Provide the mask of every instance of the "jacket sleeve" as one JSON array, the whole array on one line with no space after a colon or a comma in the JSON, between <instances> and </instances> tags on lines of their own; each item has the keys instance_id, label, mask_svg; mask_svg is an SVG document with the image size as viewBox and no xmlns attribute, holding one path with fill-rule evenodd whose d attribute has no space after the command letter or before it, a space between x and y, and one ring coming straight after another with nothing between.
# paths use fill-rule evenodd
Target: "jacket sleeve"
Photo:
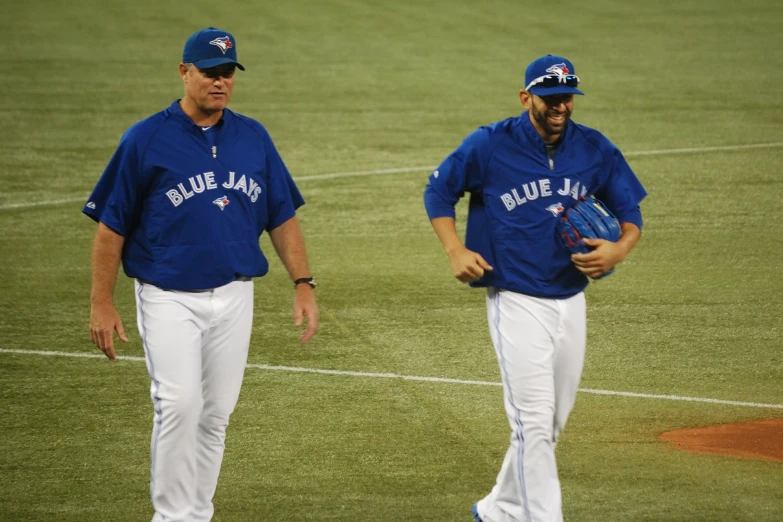
<instances>
[{"instance_id":1,"label":"jacket sleeve","mask_svg":"<svg viewBox=\"0 0 783 522\"><path fill-rule=\"evenodd\" d=\"M608 153L608 163L610 170L606 183L594 195L608 206L621 223L630 222L642 229L642 217L639 203L646 197L647 193L639 180L617 147L613 147Z\"/></svg>"},{"instance_id":2,"label":"jacket sleeve","mask_svg":"<svg viewBox=\"0 0 783 522\"><path fill-rule=\"evenodd\" d=\"M470 134L455 151L450 154L435 171L430 174L428 183L424 191L424 205L430 220L439 217L455 217L455 206L465 192L473 192L482 186L488 150L489 134L486 128L482 127Z\"/></svg>"},{"instance_id":3,"label":"jacket sleeve","mask_svg":"<svg viewBox=\"0 0 783 522\"><path fill-rule=\"evenodd\" d=\"M127 237L130 233L133 225L138 216L141 199L143 169L133 126L122 137L118 147L95 187L82 211L92 219L103 223L117 233Z\"/></svg>"},{"instance_id":4,"label":"jacket sleeve","mask_svg":"<svg viewBox=\"0 0 783 522\"><path fill-rule=\"evenodd\" d=\"M268 133L264 130L262 134L262 139L266 157L267 179L267 231L273 230L296 215L296 210L305 203L303 198L288 170Z\"/></svg>"}]
</instances>

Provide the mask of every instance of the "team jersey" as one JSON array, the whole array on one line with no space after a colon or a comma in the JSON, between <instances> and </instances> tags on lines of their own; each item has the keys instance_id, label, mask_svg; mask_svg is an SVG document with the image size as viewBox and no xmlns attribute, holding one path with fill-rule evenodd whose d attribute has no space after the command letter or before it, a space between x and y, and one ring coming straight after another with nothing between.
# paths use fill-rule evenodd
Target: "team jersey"
<instances>
[{"instance_id":1,"label":"team jersey","mask_svg":"<svg viewBox=\"0 0 783 522\"><path fill-rule=\"evenodd\" d=\"M494 268L470 286L481 287L490 286L538 297L567 298L583 290L589 281L570 261L570 254L560 243L555 230L558 215L582 197L593 195L604 202L621 223L628 222L643 227L639 204L647 193L616 146L598 131L570 121L555 149L550 152L525 111L520 117L511 118L477 129L431 174L423 197L429 218L455 217L455 205L465 192L470 192L465 247L481 255Z\"/></svg>"},{"instance_id":2,"label":"team jersey","mask_svg":"<svg viewBox=\"0 0 783 522\"><path fill-rule=\"evenodd\" d=\"M304 201L265 128L259 122L225 109L219 122L205 132L183 112L177 100L164 110L132 126L123 136L117 149L83 209L84 213L125 237L121 263L127 276L144 280L164 289L183 290L215 288L229 283L239 277L257 277L268 273L268 263L259 245L259 238L264 230L272 230L291 218Z\"/></svg>"}]
</instances>

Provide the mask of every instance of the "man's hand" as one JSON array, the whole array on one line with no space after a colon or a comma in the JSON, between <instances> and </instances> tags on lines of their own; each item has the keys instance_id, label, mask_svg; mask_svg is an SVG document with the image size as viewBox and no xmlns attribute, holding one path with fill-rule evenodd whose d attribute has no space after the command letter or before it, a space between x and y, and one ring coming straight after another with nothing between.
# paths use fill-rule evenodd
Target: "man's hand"
<instances>
[{"instance_id":1,"label":"man's hand","mask_svg":"<svg viewBox=\"0 0 783 522\"><path fill-rule=\"evenodd\" d=\"M584 244L595 249L585 254L572 254L571 259L577 269L589 277L595 279L607 272L624 260L628 252L625 246L619 243L602 239L584 238L582 240Z\"/></svg>"},{"instance_id":2,"label":"man's hand","mask_svg":"<svg viewBox=\"0 0 783 522\"><path fill-rule=\"evenodd\" d=\"M485 271L490 271L494 268L488 264L480 254L469 250L463 246L460 245L447 253L450 260L452 272L457 279L464 283L472 282L478 279L484 275Z\"/></svg>"},{"instance_id":3,"label":"man's hand","mask_svg":"<svg viewBox=\"0 0 783 522\"><path fill-rule=\"evenodd\" d=\"M308 266L304 238L297 217L294 216L269 232L272 243L277 253L293 281L298 280L304 274L311 274ZM305 316L307 320L306 330L300 335L300 343L307 343L318 330L319 312L312 286L308 284L297 284L295 288L295 293L293 304L294 327L302 327Z\"/></svg>"},{"instance_id":4,"label":"man's hand","mask_svg":"<svg viewBox=\"0 0 783 522\"><path fill-rule=\"evenodd\" d=\"M92 285L90 299L91 306L89 323L91 340L112 361L116 360L113 338L115 330L123 343L128 340L121 321L113 305L113 296L115 282L125 238L104 224L99 222L94 241L91 255L92 277Z\"/></svg>"},{"instance_id":5,"label":"man's hand","mask_svg":"<svg viewBox=\"0 0 783 522\"><path fill-rule=\"evenodd\" d=\"M116 361L116 356L114 346L113 334L116 330L119 339L124 342L128 341L122 322L114 307L111 303L101 304L92 303L90 317L90 333L92 342L112 361Z\"/></svg>"},{"instance_id":6,"label":"man's hand","mask_svg":"<svg viewBox=\"0 0 783 522\"><path fill-rule=\"evenodd\" d=\"M301 284L296 285L294 301L293 300L294 327L302 327L305 316L307 320L306 330L300 335L300 343L303 344L307 343L317 331L319 324L319 311L317 306L313 289L309 284Z\"/></svg>"}]
</instances>

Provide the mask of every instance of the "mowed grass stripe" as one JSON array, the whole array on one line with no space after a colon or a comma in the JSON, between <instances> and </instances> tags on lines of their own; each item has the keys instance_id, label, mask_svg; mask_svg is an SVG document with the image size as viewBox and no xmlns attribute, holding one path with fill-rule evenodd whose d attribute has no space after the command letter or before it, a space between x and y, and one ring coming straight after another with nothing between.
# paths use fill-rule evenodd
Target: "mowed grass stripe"
<instances>
[{"instance_id":1,"label":"mowed grass stripe","mask_svg":"<svg viewBox=\"0 0 783 522\"><path fill-rule=\"evenodd\" d=\"M773 148L783 147L783 141L773 143L764 143L741 145L736 145L667 149L640 151L632 151L624 154L625 157L638 157L696 153L713 152L724 152L741 151L754 149ZM300 176L294 178L297 183L301 182L352 177L392 174L432 170L438 166L415 166L413 167L405 167L359 171L353 171L319 174ZM0 210L7 210L27 208L42 206L50 206L84 201L89 195L85 194L84 196L32 202L13 203L0 205Z\"/></svg>"},{"instance_id":2,"label":"mowed grass stripe","mask_svg":"<svg viewBox=\"0 0 783 522\"><path fill-rule=\"evenodd\" d=\"M402 375L393 373L378 373L281 366L249 363L246 367L255 369L275 371L282 371L371 378L387 378L413 381L484 386L501 386L501 382L478 381L435 377ZM756 403L707 398L657 394L648 394L620 391L581 388L577 390L582 393L637 398L670 400L735 406L774 409L783 409L783 404ZM104 355L89 353L79 353L55 351L24 350L14 349L0 349L0 353L26 355L49 356L96 359L103 359ZM118 360L134 362L145 362L144 357L132 356L117 356Z\"/></svg>"}]
</instances>

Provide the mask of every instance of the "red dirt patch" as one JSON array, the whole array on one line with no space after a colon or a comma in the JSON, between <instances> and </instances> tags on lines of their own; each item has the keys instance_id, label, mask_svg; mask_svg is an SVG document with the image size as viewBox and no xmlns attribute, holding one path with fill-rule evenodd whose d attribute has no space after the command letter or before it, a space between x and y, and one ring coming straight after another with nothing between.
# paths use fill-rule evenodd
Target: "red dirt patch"
<instances>
[{"instance_id":1,"label":"red dirt patch","mask_svg":"<svg viewBox=\"0 0 783 522\"><path fill-rule=\"evenodd\" d=\"M732 455L772 461L783 462L783 418L712 426L703 428L684 429L666 432L660 435L661 439L674 443L679 449L691 452Z\"/></svg>"}]
</instances>

